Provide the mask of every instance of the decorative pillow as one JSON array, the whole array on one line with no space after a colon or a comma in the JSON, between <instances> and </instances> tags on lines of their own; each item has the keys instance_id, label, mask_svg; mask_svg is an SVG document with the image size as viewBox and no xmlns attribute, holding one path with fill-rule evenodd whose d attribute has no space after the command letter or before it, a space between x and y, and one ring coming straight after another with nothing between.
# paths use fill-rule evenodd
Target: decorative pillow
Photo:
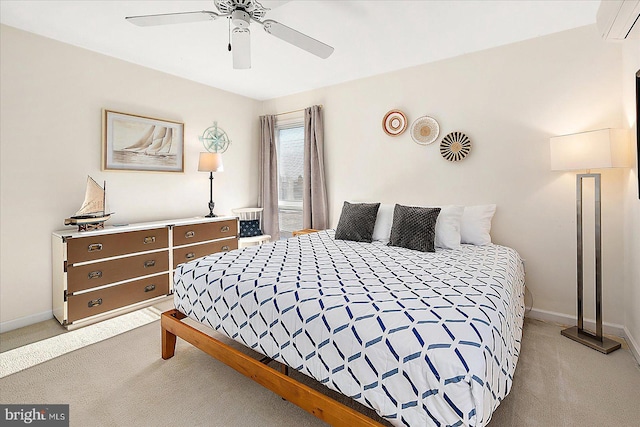
<instances>
[{"instance_id":1,"label":"decorative pillow","mask_svg":"<svg viewBox=\"0 0 640 427\"><path fill-rule=\"evenodd\" d=\"M240 237L251 237L258 236L263 234L260 228L260 222L257 218L256 220L240 220Z\"/></svg>"},{"instance_id":2,"label":"decorative pillow","mask_svg":"<svg viewBox=\"0 0 640 427\"><path fill-rule=\"evenodd\" d=\"M441 211L437 218L435 236L435 246L438 247L448 249L457 249L460 247L461 239L461 221L464 211L464 206L451 205L441 206Z\"/></svg>"},{"instance_id":3,"label":"decorative pillow","mask_svg":"<svg viewBox=\"0 0 640 427\"><path fill-rule=\"evenodd\" d=\"M394 208L394 205L390 204L381 204L378 210L377 217L373 233L372 240L375 241L381 241L385 243L389 242L392 225Z\"/></svg>"},{"instance_id":4,"label":"decorative pillow","mask_svg":"<svg viewBox=\"0 0 640 427\"><path fill-rule=\"evenodd\" d=\"M343 207L339 221L335 233L335 239L346 240L371 243L378 210L380 203L364 203L352 204L345 201Z\"/></svg>"},{"instance_id":5,"label":"decorative pillow","mask_svg":"<svg viewBox=\"0 0 640 427\"><path fill-rule=\"evenodd\" d=\"M390 237L389 246L397 246L424 252L435 252L435 229L438 216L441 210L440 208L426 208L405 206L396 204L394 209L393 222Z\"/></svg>"},{"instance_id":6,"label":"decorative pillow","mask_svg":"<svg viewBox=\"0 0 640 427\"><path fill-rule=\"evenodd\" d=\"M442 206L436 223L435 240L435 246L447 249L459 249L461 240L460 232L461 220L464 210L464 206L450 205ZM394 205L386 204L381 204L377 214L377 218L372 238L373 241L380 241L386 243L389 241L393 220Z\"/></svg>"},{"instance_id":7,"label":"decorative pillow","mask_svg":"<svg viewBox=\"0 0 640 427\"><path fill-rule=\"evenodd\" d=\"M461 243L477 245L486 245L491 243L491 238L490 234L491 228L491 222L496 210L496 204L465 206L461 222Z\"/></svg>"}]
</instances>

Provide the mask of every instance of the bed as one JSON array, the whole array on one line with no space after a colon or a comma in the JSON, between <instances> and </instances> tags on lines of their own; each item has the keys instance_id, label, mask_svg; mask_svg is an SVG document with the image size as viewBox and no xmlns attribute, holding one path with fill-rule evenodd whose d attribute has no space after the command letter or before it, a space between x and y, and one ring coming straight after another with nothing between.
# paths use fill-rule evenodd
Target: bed
<instances>
[{"instance_id":1,"label":"bed","mask_svg":"<svg viewBox=\"0 0 640 427\"><path fill-rule=\"evenodd\" d=\"M365 243L334 239L334 231L327 230L282 241L205 257L179 266L174 275L174 299L176 310L163 317L163 358L172 357L176 334L309 411L333 424L367 424L367 420L342 408L323 401L321 396L307 396L308 390L289 383L285 373L263 371L253 362L227 348L211 348L209 339L186 330L179 321L186 316L217 331L273 360L280 362L373 409L384 419L397 426L460 425L485 426L493 412L510 390L519 353L524 311L524 270L522 261L515 249L493 244L481 246L462 245L456 250L437 249L433 254L389 246L379 242Z\"/></svg>"}]
</instances>

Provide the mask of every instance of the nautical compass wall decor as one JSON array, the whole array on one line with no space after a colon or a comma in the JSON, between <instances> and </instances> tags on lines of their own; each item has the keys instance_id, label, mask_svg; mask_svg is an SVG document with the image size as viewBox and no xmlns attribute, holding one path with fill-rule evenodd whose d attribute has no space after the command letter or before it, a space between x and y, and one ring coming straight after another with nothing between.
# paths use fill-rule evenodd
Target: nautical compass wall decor
<instances>
[{"instance_id":1,"label":"nautical compass wall decor","mask_svg":"<svg viewBox=\"0 0 640 427\"><path fill-rule=\"evenodd\" d=\"M215 153L224 153L228 148L231 142L228 137L226 133L222 128L218 127L217 122L214 122L213 126L207 128L199 138L202 143L207 151Z\"/></svg>"}]
</instances>

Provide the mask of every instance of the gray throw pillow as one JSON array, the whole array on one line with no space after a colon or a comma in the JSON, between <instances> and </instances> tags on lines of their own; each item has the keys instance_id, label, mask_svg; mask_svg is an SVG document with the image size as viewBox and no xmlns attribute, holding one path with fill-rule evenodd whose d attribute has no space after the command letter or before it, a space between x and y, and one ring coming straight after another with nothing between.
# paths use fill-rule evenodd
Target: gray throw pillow
<instances>
[{"instance_id":1,"label":"gray throw pillow","mask_svg":"<svg viewBox=\"0 0 640 427\"><path fill-rule=\"evenodd\" d=\"M364 203L352 204L345 201L343 207L339 221L335 233L335 239L342 240L347 240L371 243L378 210L380 203Z\"/></svg>"},{"instance_id":2,"label":"gray throw pillow","mask_svg":"<svg viewBox=\"0 0 640 427\"><path fill-rule=\"evenodd\" d=\"M389 246L396 246L426 252L435 252L435 227L437 219L441 209L436 208L411 207L395 204L392 227L390 237Z\"/></svg>"}]
</instances>

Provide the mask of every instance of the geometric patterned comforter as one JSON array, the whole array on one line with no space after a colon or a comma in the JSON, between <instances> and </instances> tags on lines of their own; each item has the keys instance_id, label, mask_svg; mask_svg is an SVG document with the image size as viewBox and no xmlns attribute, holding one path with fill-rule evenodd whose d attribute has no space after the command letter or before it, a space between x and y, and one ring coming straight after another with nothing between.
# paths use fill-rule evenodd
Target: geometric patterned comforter
<instances>
[{"instance_id":1,"label":"geometric patterned comforter","mask_svg":"<svg viewBox=\"0 0 640 427\"><path fill-rule=\"evenodd\" d=\"M381 244L334 240L334 231L328 230L281 241L208 256L179 266L174 275L175 307L186 315L265 355L277 360L366 405L397 426L485 426L500 402L509 392L519 354L524 312L524 268L518 253L513 249L497 245L478 246L464 245L458 250L436 249L436 253L425 253Z\"/></svg>"}]
</instances>

